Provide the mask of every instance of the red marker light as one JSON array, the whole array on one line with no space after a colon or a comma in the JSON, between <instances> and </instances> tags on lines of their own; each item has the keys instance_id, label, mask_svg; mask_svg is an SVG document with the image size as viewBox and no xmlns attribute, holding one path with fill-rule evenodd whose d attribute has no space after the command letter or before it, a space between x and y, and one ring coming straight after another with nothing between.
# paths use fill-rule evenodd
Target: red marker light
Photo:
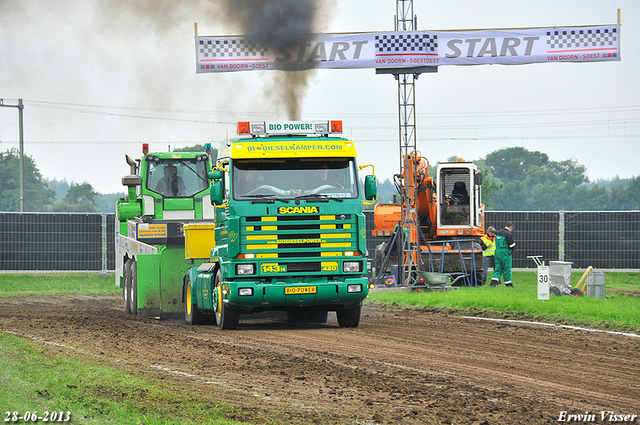
<instances>
[{"instance_id":1,"label":"red marker light","mask_svg":"<svg viewBox=\"0 0 640 425\"><path fill-rule=\"evenodd\" d=\"M331 133L342 133L342 122L341 120L339 121L330 121L330 125Z\"/></svg>"},{"instance_id":2,"label":"red marker light","mask_svg":"<svg viewBox=\"0 0 640 425\"><path fill-rule=\"evenodd\" d=\"M149 153L149 144L147 143L143 143L142 147L142 151L145 155Z\"/></svg>"},{"instance_id":3,"label":"red marker light","mask_svg":"<svg viewBox=\"0 0 640 425\"><path fill-rule=\"evenodd\" d=\"M250 126L250 122L238 122L237 125L237 134L250 134L251 132Z\"/></svg>"}]
</instances>

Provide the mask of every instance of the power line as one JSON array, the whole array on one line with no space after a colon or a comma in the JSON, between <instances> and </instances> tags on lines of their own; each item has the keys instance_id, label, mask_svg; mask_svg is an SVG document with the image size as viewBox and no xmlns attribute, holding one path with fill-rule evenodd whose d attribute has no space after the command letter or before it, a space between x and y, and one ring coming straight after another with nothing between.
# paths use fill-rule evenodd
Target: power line
<instances>
[{"instance_id":1,"label":"power line","mask_svg":"<svg viewBox=\"0 0 640 425\"><path fill-rule=\"evenodd\" d=\"M65 110L79 112L88 112L101 114L139 118L149 118L166 119L141 115L135 115L110 112L114 110L159 112L166 113L210 115L237 116L243 117L260 116L263 120L265 116L274 116L272 113L243 113L227 111L165 108L99 105L27 100L26 103L45 108ZM563 109L508 110L494 111L446 112L438 112L418 113L417 116L427 119L440 118L477 118L515 116L534 116L549 115L556 116L561 115L605 113L640 113L640 105L623 105L619 106ZM356 113L340 113L342 117L365 118L398 118L394 112L385 113L368 113L360 111ZM205 121L220 124L236 124L236 121ZM308 116L327 116L327 113L309 113ZM96 111L96 109L104 109L108 111ZM332 112L328 115L336 114Z\"/></svg>"},{"instance_id":2,"label":"power line","mask_svg":"<svg viewBox=\"0 0 640 425\"><path fill-rule=\"evenodd\" d=\"M468 141L472 142L479 141L525 140L573 140L596 139L633 139L640 138L640 134L614 135L574 135L564 136L542 135L541 136L531 135L490 136L444 137L420 137L418 141L425 142L437 142L448 141L455 142ZM144 140L129 140L79 141L71 141L67 140L47 141L37 140L25 141L25 144L82 144L89 145L115 144L122 145L129 144L152 143L178 145L190 145L212 143L218 143L222 140L158 140L146 139ZM357 142L361 144L366 142L372 144L397 142L397 138L377 138L373 139L365 138L358 138ZM14 145L18 143L13 141L0 141L0 145Z\"/></svg>"}]
</instances>

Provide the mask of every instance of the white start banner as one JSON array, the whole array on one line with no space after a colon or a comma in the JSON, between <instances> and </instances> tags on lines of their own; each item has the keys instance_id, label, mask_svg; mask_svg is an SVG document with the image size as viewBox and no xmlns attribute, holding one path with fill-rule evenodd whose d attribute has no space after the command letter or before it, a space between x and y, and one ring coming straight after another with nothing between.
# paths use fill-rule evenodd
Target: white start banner
<instances>
[{"instance_id":1,"label":"white start banner","mask_svg":"<svg viewBox=\"0 0 640 425\"><path fill-rule=\"evenodd\" d=\"M273 47L257 38L235 37L196 37L197 73L240 71L265 69L286 70L299 70L317 68L405 68L448 65L519 64L555 62L620 61L620 25L606 25L604 26L462 31L430 31L322 34L313 35L293 48L281 49Z\"/></svg>"}]
</instances>

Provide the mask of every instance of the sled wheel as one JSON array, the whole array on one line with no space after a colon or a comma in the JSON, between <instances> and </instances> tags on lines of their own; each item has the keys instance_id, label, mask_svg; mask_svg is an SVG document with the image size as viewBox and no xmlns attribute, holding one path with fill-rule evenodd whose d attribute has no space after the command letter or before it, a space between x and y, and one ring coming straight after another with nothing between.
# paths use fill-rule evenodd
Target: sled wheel
<instances>
[{"instance_id":1,"label":"sled wheel","mask_svg":"<svg viewBox=\"0 0 640 425\"><path fill-rule=\"evenodd\" d=\"M132 315L136 316L138 311L137 300L137 261L133 260L131 265L130 270L131 275L129 281L129 305L130 305L129 309Z\"/></svg>"},{"instance_id":2,"label":"sled wheel","mask_svg":"<svg viewBox=\"0 0 640 425\"><path fill-rule=\"evenodd\" d=\"M124 310L126 314L130 314L131 312L129 299L130 295L130 289L131 271L131 267L132 259L127 259L123 267L123 298Z\"/></svg>"}]
</instances>

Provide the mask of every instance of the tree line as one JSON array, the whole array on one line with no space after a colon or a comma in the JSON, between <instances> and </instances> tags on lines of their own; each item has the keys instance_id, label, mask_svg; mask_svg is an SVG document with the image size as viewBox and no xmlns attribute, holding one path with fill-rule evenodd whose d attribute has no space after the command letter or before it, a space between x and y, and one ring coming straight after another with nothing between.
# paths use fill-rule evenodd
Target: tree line
<instances>
[{"instance_id":1,"label":"tree line","mask_svg":"<svg viewBox=\"0 0 640 425\"><path fill-rule=\"evenodd\" d=\"M96 192L90 183L85 182L79 183L45 179L39 171L33 158L25 155L24 160L24 212L99 212L114 213L117 199L125 196L125 193L101 194ZM5 152L0 152L0 211L7 212L20 212L19 199L19 152L16 147ZM174 149L174 152L196 151L201 152L206 151L204 145L198 144L190 147ZM214 149L213 155L214 159L218 151Z\"/></svg>"},{"instance_id":2,"label":"tree line","mask_svg":"<svg viewBox=\"0 0 640 425\"><path fill-rule=\"evenodd\" d=\"M486 157L473 161L483 171L482 198L487 210L500 211L585 211L636 210L640 209L640 176L624 179L617 177L610 180L589 181L585 167L574 160L554 161L550 160L547 154L537 151L530 151L521 147L503 148L490 153ZM393 195L397 194L396 188L388 178L379 183L379 201L384 202L391 202ZM437 180L436 168L433 164L428 171L430 176ZM451 157L448 161L455 161L458 157Z\"/></svg>"},{"instance_id":3,"label":"tree line","mask_svg":"<svg viewBox=\"0 0 640 425\"><path fill-rule=\"evenodd\" d=\"M482 196L488 210L521 211L571 211L640 210L640 176L624 179L589 181L585 167L574 160L551 161L547 154L537 151L530 151L521 147L501 149L490 153L485 157L474 161L483 172ZM24 205L25 211L38 212L97 212L113 212L117 198L124 196L124 192L116 194L98 194L89 183L69 183L65 181L50 180L43 178L32 157L24 156ZM10 212L19 210L19 153L16 148L0 153L0 211ZM378 202L391 202L396 190L390 178L378 182ZM174 151L204 151L204 146L196 145L191 147L181 148ZM430 176L437 178L434 165L429 170Z\"/></svg>"}]
</instances>

